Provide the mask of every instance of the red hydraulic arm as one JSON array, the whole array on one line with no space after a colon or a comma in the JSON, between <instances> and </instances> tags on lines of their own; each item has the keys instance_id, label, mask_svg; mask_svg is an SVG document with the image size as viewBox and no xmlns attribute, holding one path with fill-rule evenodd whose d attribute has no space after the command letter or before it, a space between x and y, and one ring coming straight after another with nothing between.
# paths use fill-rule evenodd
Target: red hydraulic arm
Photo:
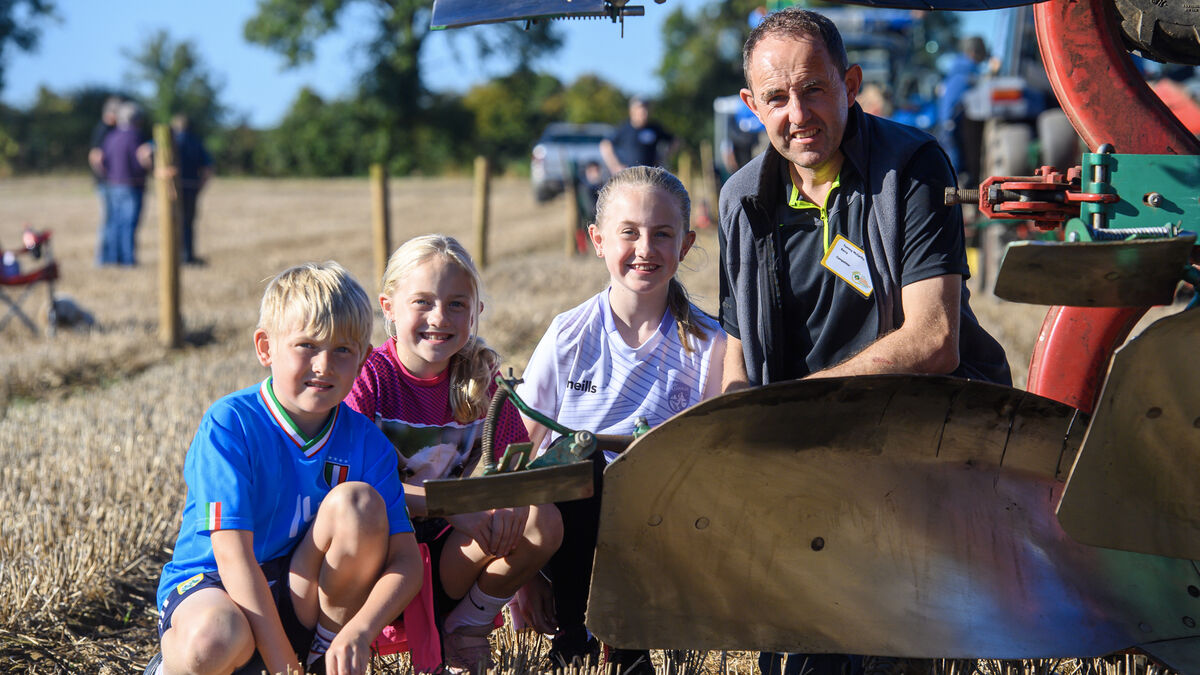
<instances>
[{"instance_id":1,"label":"red hydraulic arm","mask_svg":"<svg viewBox=\"0 0 1200 675\"><path fill-rule=\"evenodd\" d=\"M1110 0L1047 0L1034 6L1039 47L1050 82L1069 120L1094 153L1102 143L1111 143L1119 154L1200 154L1200 142L1187 131L1145 83L1124 48ZM1052 307L1047 315L1032 356L1026 389L1091 413L1111 357L1149 307L1123 308Z\"/></svg>"}]
</instances>

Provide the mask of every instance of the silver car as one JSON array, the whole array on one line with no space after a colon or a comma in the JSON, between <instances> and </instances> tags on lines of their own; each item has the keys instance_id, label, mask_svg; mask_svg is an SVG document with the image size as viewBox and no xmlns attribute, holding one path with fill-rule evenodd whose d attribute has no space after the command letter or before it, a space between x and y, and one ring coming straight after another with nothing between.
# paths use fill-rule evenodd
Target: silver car
<instances>
[{"instance_id":1,"label":"silver car","mask_svg":"<svg viewBox=\"0 0 1200 675\"><path fill-rule=\"evenodd\" d=\"M531 151L531 179L536 200L543 203L564 191L564 179L574 170L576 178L581 174L585 165L592 161L599 163L604 179L608 178L608 171L600 151L600 142L612 134L615 127L605 123L590 123L580 124L560 122L549 124Z\"/></svg>"}]
</instances>

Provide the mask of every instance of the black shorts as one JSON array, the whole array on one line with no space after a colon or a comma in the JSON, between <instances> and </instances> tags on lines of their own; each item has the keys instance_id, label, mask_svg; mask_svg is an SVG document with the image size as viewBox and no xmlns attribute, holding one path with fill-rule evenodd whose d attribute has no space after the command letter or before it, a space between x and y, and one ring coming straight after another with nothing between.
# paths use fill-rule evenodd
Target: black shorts
<instances>
[{"instance_id":1,"label":"black shorts","mask_svg":"<svg viewBox=\"0 0 1200 675\"><path fill-rule=\"evenodd\" d=\"M282 624L291 645L301 663L306 659L313 638L314 628L305 628L296 616L292 601L288 579L292 554L290 554L263 563L260 567L266 579ZM224 590L219 574L215 572L199 573L178 585L167 597L163 604L158 625L159 639L171 626L173 613L183 599L200 590L212 587ZM262 670L260 657L256 652L254 658L236 672L258 673Z\"/></svg>"},{"instance_id":2,"label":"black shorts","mask_svg":"<svg viewBox=\"0 0 1200 675\"><path fill-rule=\"evenodd\" d=\"M433 594L435 618L440 627L446 615L457 605L461 598L451 598L445 591L440 578L440 559L449 535L454 529L444 518L412 518L414 533L418 542L427 546L430 554L431 580Z\"/></svg>"}]
</instances>

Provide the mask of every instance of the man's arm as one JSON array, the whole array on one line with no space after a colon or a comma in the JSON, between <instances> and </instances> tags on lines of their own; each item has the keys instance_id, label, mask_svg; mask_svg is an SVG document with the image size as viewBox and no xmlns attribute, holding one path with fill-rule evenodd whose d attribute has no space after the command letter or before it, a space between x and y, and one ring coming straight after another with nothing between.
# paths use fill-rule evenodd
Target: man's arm
<instances>
[{"instance_id":1,"label":"man's arm","mask_svg":"<svg viewBox=\"0 0 1200 675\"><path fill-rule=\"evenodd\" d=\"M95 175L103 177L106 174L103 162L104 155L103 150L99 147L94 147L89 150L87 158L90 166Z\"/></svg>"},{"instance_id":2,"label":"man's arm","mask_svg":"<svg viewBox=\"0 0 1200 675\"><path fill-rule=\"evenodd\" d=\"M955 370L959 362L959 335L961 276L952 274L929 278L904 286L901 290L901 300L904 311L904 323L896 330L880 338L854 356L838 365L809 375L811 378L890 373L947 374Z\"/></svg>"},{"instance_id":3,"label":"man's arm","mask_svg":"<svg viewBox=\"0 0 1200 675\"><path fill-rule=\"evenodd\" d=\"M284 630L265 578L254 555L253 546L253 533L246 530L218 530L211 533L212 546L220 577L228 595L242 610L251 626L256 646L270 673L303 673Z\"/></svg>"},{"instance_id":4,"label":"man's arm","mask_svg":"<svg viewBox=\"0 0 1200 675\"><path fill-rule=\"evenodd\" d=\"M361 607L340 630L326 653L326 663L328 672L337 672L344 661L347 671L351 670L350 664L365 665L370 659L370 645L388 623L394 620L416 596L422 585L423 567L415 537L412 532L392 534L389 539L387 560L381 575Z\"/></svg>"},{"instance_id":5,"label":"man's arm","mask_svg":"<svg viewBox=\"0 0 1200 675\"><path fill-rule=\"evenodd\" d=\"M725 393L742 389L748 388L749 384L744 359L741 340L730 335L727 340L723 363L721 390Z\"/></svg>"},{"instance_id":6,"label":"man's arm","mask_svg":"<svg viewBox=\"0 0 1200 675\"><path fill-rule=\"evenodd\" d=\"M610 172L614 174L625 168L616 155L611 140L607 139L601 140L599 147L602 156Z\"/></svg>"}]
</instances>

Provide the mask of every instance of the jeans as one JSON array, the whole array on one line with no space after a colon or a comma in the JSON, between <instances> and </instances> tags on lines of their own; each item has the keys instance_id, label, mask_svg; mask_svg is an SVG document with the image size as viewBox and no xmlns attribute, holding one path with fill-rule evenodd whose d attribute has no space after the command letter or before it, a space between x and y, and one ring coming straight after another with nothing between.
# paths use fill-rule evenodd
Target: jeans
<instances>
[{"instance_id":1,"label":"jeans","mask_svg":"<svg viewBox=\"0 0 1200 675\"><path fill-rule=\"evenodd\" d=\"M135 237L143 202L143 190L141 186L119 185L111 184L107 187L108 201L108 215L102 251L112 257L102 257L103 263L114 263L122 265L136 265L136 242Z\"/></svg>"},{"instance_id":2,"label":"jeans","mask_svg":"<svg viewBox=\"0 0 1200 675\"><path fill-rule=\"evenodd\" d=\"M100 213L101 217L99 222L95 261L97 265L112 264L116 262L116 250L109 232L109 221L108 186L104 181L96 181L96 191L100 201Z\"/></svg>"}]
</instances>

